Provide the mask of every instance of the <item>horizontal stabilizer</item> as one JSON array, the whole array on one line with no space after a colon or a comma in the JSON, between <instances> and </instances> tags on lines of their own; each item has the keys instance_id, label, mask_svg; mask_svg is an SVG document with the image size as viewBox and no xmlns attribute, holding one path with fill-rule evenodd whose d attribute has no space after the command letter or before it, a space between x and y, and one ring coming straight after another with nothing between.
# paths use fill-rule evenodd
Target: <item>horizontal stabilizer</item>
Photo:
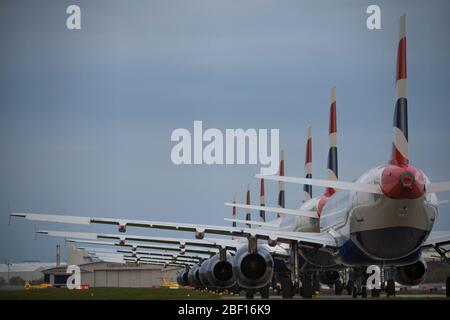
<instances>
[{"instance_id":1,"label":"horizontal stabilizer","mask_svg":"<svg viewBox=\"0 0 450 320\"><path fill-rule=\"evenodd\" d=\"M443 182L433 183L427 184L425 188L427 193L434 193L441 192L450 191L450 181L446 181L448 182Z\"/></svg>"},{"instance_id":2,"label":"horizontal stabilizer","mask_svg":"<svg viewBox=\"0 0 450 320\"><path fill-rule=\"evenodd\" d=\"M224 218L225 221L241 223L246 224L256 225L266 227L276 228L279 227L279 224L259 221L246 220L238 219Z\"/></svg>"},{"instance_id":3,"label":"horizontal stabilizer","mask_svg":"<svg viewBox=\"0 0 450 320\"><path fill-rule=\"evenodd\" d=\"M34 221L51 222L55 222L75 224L85 225L89 225L91 222L91 218L87 217L77 216L53 215L41 214L31 213L11 213L10 216L13 217L19 217Z\"/></svg>"},{"instance_id":4,"label":"horizontal stabilizer","mask_svg":"<svg viewBox=\"0 0 450 320\"><path fill-rule=\"evenodd\" d=\"M317 186L321 187L332 188L340 190L344 190L377 194L383 194L379 186L375 184L366 184L360 183L339 181L319 179L306 178L294 177L280 176L276 176L262 175L258 174L254 176L258 178L263 178L267 180L280 181L301 184Z\"/></svg>"},{"instance_id":5,"label":"horizontal stabilizer","mask_svg":"<svg viewBox=\"0 0 450 320\"><path fill-rule=\"evenodd\" d=\"M226 206L230 206L235 207L247 209L258 210L264 210L268 212L272 212L290 215L297 216L302 216L316 218L318 217L317 212L313 211L302 210L294 209L289 209L277 207L260 206L256 205L249 205L233 203L225 203Z\"/></svg>"}]
</instances>

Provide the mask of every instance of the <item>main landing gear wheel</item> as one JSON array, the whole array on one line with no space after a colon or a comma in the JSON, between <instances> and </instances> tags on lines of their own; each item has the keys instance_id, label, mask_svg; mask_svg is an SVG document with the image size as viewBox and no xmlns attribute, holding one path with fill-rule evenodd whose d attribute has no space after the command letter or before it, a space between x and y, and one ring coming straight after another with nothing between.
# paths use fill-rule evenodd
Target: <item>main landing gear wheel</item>
<instances>
[{"instance_id":1,"label":"main landing gear wheel","mask_svg":"<svg viewBox=\"0 0 450 320\"><path fill-rule=\"evenodd\" d=\"M378 289L372 289L371 292L371 296L374 297L380 297L380 291L382 290Z\"/></svg>"},{"instance_id":2,"label":"main landing gear wheel","mask_svg":"<svg viewBox=\"0 0 450 320\"><path fill-rule=\"evenodd\" d=\"M313 276L313 289L314 293L319 293L320 291L320 284L319 277L318 273L315 273Z\"/></svg>"},{"instance_id":3,"label":"main landing gear wheel","mask_svg":"<svg viewBox=\"0 0 450 320\"><path fill-rule=\"evenodd\" d=\"M358 296L358 287L355 285L353 285L352 288L352 296L353 298L357 298Z\"/></svg>"},{"instance_id":4,"label":"main landing gear wheel","mask_svg":"<svg viewBox=\"0 0 450 320\"><path fill-rule=\"evenodd\" d=\"M347 293L347 295L352 295L353 287L353 283L352 281L348 281L345 287L345 289Z\"/></svg>"},{"instance_id":5,"label":"main landing gear wheel","mask_svg":"<svg viewBox=\"0 0 450 320\"><path fill-rule=\"evenodd\" d=\"M447 277L446 280L446 297L450 297L450 277Z\"/></svg>"},{"instance_id":6,"label":"main landing gear wheel","mask_svg":"<svg viewBox=\"0 0 450 320\"><path fill-rule=\"evenodd\" d=\"M260 289L261 297L263 299L268 299L269 297L269 290L270 286L268 285L266 285L266 286Z\"/></svg>"},{"instance_id":7,"label":"main landing gear wheel","mask_svg":"<svg viewBox=\"0 0 450 320\"><path fill-rule=\"evenodd\" d=\"M361 295L363 298L367 298L368 296L367 291L367 287L365 286L363 287L362 287L361 291Z\"/></svg>"},{"instance_id":8,"label":"main landing gear wheel","mask_svg":"<svg viewBox=\"0 0 450 320\"><path fill-rule=\"evenodd\" d=\"M311 275L307 274L303 274L301 283L302 281L301 293L303 298L310 299L313 297L313 287L312 282Z\"/></svg>"},{"instance_id":9,"label":"main landing gear wheel","mask_svg":"<svg viewBox=\"0 0 450 320\"><path fill-rule=\"evenodd\" d=\"M246 299L254 299L254 289L246 289Z\"/></svg>"},{"instance_id":10,"label":"main landing gear wheel","mask_svg":"<svg viewBox=\"0 0 450 320\"><path fill-rule=\"evenodd\" d=\"M334 287L336 296L337 295L342 295L342 294L344 287L340 279L337 279L335 282Z\"/></svg>"},{"instance_id":11,"label":"main landing gear wheel","mask_svg":"<svg viewBox=\"0 0 450 320\"><path fill-rule=\"evenodd\" d=\"M394 298L396 294L395 289L395 281L393 280L388 280L387 282L386 289L387 297L393 296Z\"/></svg>"},{"instance_id":12,"label":"main landing gear wheel","mask_svg":"<svg viewBox=\"0 0 450 320\"><path fill-rule=\"evenodd\" d=\"M283 300L284 299L288 298L292 298L294 294L294 290L292 282L290 278L288 277L283 277L280 279L281 287L281 291Z\"/></svg>"}]
</instances>

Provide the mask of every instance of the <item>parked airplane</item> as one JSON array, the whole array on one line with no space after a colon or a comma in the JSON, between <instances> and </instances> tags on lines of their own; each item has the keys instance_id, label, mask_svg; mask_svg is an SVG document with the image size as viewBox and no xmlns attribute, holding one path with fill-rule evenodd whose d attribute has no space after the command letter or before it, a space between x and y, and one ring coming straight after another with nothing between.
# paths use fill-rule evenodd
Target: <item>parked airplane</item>
<instances>
[{"instance_id":1,"label":"parked airplane","mask_svg":"<svg viewBox=\"0 0 450 320\"><path fill-rule=\"evenodd\" d=\"M303 261L303 265L328 270L351 267L356 269L362 266L380 265L388 269L388 293L392 291L394 280L403 284L414 285L422 280L427 268L420 256L423 247L440 247L450 243L450 232L436 232L432 230L438 211L437 192L450 191L450 182L432 183L423 172L409 163L408 152L408 132L406 86L406 40L405 15L400 20L400 38L397 57L396 100L394 119L394 136L391 159L388 164L369 170L353 182L337 181L337 156L335 122L335 94L333 89L331 108L332 116L330 135L329 170L328 180L288 177L284 176L284 170L280 168L280 176L256 176L268 180L278 181L280 187L279 208L245 205L247 209L274 211L279 215L267 225L265 221L254 222L246 220L247 227L232 227L196 224L120 219L79 217L23 213L10 214L30 220L82 224L100 223L117 225L120 232L125 232L127 226L194 232L197 240L215 247L221 240L212 245L203 237L208 233L232 236L241 240L234 240L230 247L237 250L234 257L230 258L222 247L215 259L223 264L227 274L232 274L239 286L251 290L255 288L267 288L277 266L276 262L288 257L296 274L293 280L298 281L299 263ZM328 188L323 196L306 201L299 209L284 209L284 184L287 182ZM302 231L306 224L293 223L294 217L309 218L310 230ZM311 277L305 272L302 286L311 287ZM193 279L194 270L202 267L195 266L189 270L188 279ZM355 271L352 278L355 283L363 275ZM280 260L273 254L276 250L281 251ZM145 237L136 237L132 240L143 241ZM114 235L111 239L128 239ZM260 228L249 228L255 223Z\"/></svg>"}]
</instances>

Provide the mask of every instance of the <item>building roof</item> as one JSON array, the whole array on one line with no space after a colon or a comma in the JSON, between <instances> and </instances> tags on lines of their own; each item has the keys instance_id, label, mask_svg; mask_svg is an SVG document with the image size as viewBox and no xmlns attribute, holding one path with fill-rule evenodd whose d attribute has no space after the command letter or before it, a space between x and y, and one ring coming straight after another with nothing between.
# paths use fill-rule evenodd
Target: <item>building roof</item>
<instances>
[{"instance_id":1,"label":"building roof","mask_svg":"<svg viewBox=\"0 0 450 320\"><path fill-rule=\"evenodd\" d=\"M54 262L23 262L21 263L13 263L9 265L9 271L12 272L33 272L38 271L49 268L56 267L56 263ZM8 265L6 264L0 264L0 272L8 272Z\"/></svg>"}]
</instances>

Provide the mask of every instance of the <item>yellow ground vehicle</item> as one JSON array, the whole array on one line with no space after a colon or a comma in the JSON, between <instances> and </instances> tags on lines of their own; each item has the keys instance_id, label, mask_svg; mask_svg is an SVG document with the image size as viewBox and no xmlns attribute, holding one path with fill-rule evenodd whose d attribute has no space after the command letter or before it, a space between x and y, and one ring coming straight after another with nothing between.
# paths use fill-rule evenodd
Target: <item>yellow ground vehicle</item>
<instances>
[{"instance_id":1,"label":"yellow ground vehicle","mask_svg":"<svg viewBox=\"0 0 450 320\"><path fill-rule=\"evenodd\" d=\"M164 277L162 277L161 280L161 287L165 288L174 289L179 289L180 287L178 283L177 282L173 282L169 281Z\"/></svg>"},{"instance_id":2,"label":"yellow ground vehicle","mask_svg":"<svg viewBox=\"0 0 450 320\"><path fill-rule=\"evenodd\" d=\"M52 285L47 283L43 283L38 285L32 285L30 282L26 281L24 287L24 288L28 290L33 289L44 289L51 288L52 286Z\"/></svg>"}]
</instances>

